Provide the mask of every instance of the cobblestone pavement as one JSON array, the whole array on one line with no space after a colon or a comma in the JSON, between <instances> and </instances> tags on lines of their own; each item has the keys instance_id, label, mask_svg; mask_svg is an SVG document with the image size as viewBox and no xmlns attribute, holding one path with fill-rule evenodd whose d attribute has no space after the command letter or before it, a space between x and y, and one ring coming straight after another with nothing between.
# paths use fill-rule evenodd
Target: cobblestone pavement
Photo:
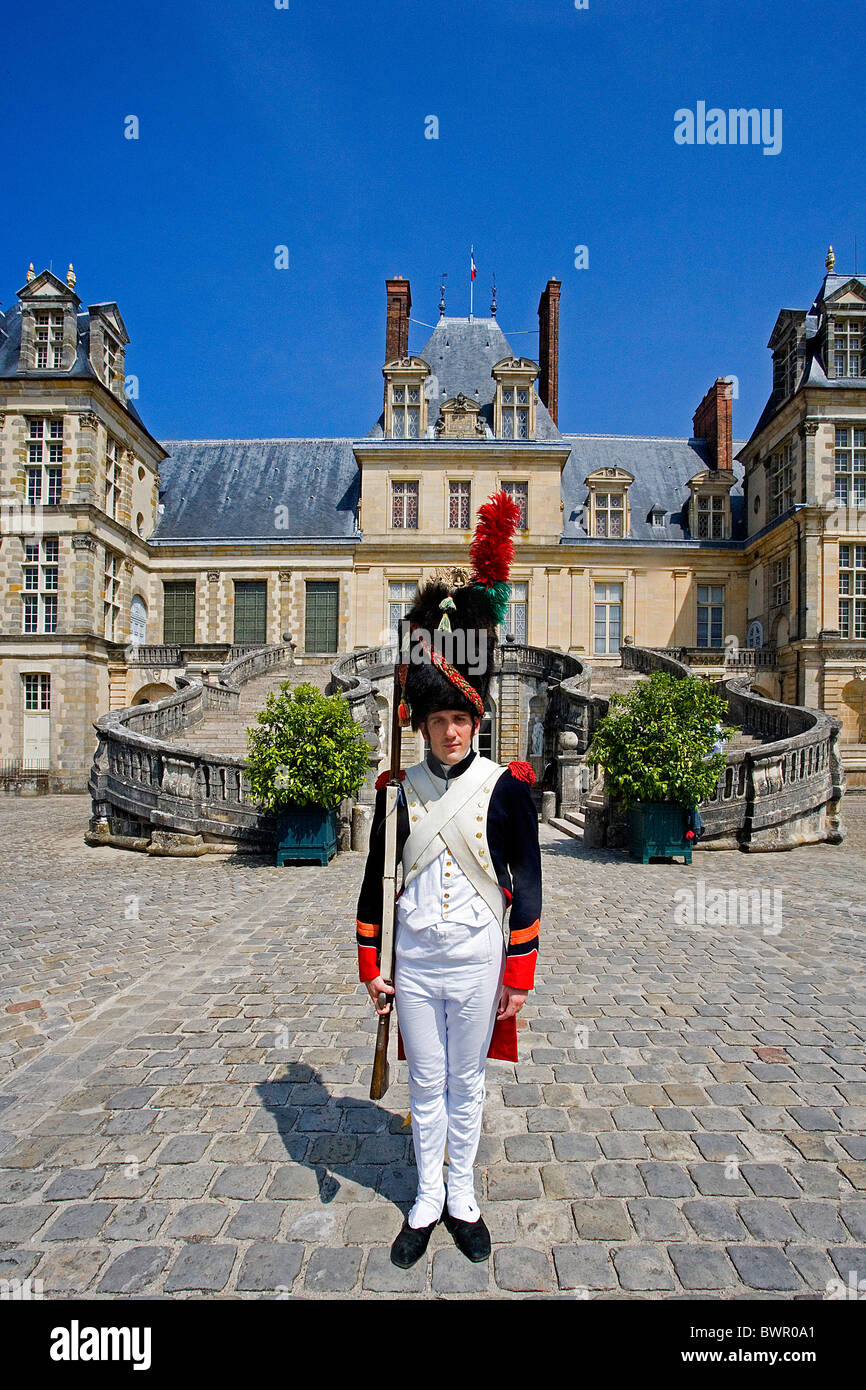
<instances>
[{"instance_id":1,"label":"cobblestone pavement","mask_svg":"<svg viewBox=\"0 0 866 1390\"><path fill-rule=\"evenodd\" d=\"M39 1279L45 1298L447 1296L637 1298L828 1298L828 1284L866 1278L866 874L866 797L846 800L846 843L763 855L698 852L692 864L637 864L618 852L590 851L542 826L545 906L537 984L521 1018L520 1064L490 1063L478 1187L495 1248L489 1265L470 1265L438 1227L425 1260L406 1273L391 1266L387 1250L415 1188L404 1064L381 1106L367 1099L375 1016L357 982L352 927L363 856L344 853L328 868L152 857L82 844L89 803L81 797L7 801L0 809L3 873L0 908L0 1279ZM764 892L762 901L736 899L731 890Z\"/></svg>"}]
</instances>

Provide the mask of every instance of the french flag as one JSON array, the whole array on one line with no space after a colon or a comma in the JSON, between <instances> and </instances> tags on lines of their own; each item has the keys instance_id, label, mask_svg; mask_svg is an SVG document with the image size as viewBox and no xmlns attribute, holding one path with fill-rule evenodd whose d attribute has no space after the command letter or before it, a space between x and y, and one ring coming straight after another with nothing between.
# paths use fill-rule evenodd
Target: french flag
<instances>
[{"instance_id":1,"label":"french flag","mask_svg":"<svg viewBox=\"0 0 866 1390\"><path fill-rule=\"evenodd\" d=\"M474 259L474 247L472 247L470 253L470 282L475 280L477 272L477 268Z\"/></svg>"}]
</instances>

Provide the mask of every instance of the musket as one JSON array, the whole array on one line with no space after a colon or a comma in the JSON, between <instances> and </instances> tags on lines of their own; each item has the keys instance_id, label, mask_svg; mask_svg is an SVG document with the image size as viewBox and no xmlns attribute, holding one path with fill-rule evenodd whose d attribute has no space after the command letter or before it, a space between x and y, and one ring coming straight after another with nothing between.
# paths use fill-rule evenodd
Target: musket
<instances>
[{"instance_id":1,"label":"musket","mask_svg":"<svg viewBox=\"0 0 866 1390\"><path fill-rule=\"evenodd\" d=\"M398 621L397 641L391 719L391 757L390 778L385 790L385 845L382 887L382 917L380 959L380 974L387 984L393 985L394 969L394 932L397 866L397 801L400 784L401 746L401 730L399 707L401 695L399 675L405 619ZM387 1012L379 1015L370 1092L370 1099L379 1100L385 1095L389 1084L388 1048L394 997L380 991L377 1001L378 1007L383 1008L392 1000Z\"/></svg>"}]
</instances>

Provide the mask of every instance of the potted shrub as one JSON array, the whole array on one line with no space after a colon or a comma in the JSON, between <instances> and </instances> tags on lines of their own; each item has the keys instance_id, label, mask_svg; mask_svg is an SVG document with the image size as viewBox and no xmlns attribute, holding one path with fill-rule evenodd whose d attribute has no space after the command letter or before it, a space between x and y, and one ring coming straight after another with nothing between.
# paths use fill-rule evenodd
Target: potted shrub
<instances>
[{"instance_id":1,"label":"potted shrub","mask_svg":"<svg viewBox=\"0 0 866 1390\"><path fill-rule=\"evenodd\" d=\"M264 709L257 715L257 725L248 729L248 777L251 793L263 809L274 814L278 866L298 858L326 864L337 851L337 807L344 798L354 795L364 781L369 765L369 747L342 694L327 697L311 684L302 684L292 689L284 682L278 692L269 692Z\"/></svg>"},{"instance_id":2,"label":"potted shrub","mask_svg":"<svg viewBox=\"0 0 866 1390\"><path fill-rule=\"evenodd\" d=\"M713 746L736 731L721 722L727 713L727 701L715 693L709 682L693 677L677 678L662 672L655 672L625 696L611 695L608 714L598 722L586 758L604 768L611 804L628 812L631 854L647 863L650 857L684 856L690 864L693 837L687 838L687 820L700 801L714 794L725 756L722 751L712 752Z\"/></svg>"}]
</instances>

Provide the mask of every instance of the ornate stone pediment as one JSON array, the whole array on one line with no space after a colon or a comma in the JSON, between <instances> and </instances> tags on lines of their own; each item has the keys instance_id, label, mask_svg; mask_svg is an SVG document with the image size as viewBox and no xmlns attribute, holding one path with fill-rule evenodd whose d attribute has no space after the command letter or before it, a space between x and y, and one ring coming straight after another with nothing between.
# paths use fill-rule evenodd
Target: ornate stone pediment
<instances>
[{"instance_id":1,"label":"ornate stone pediment","mask_svg":"<svg viewBox=\"0 0 866 1390\"><path fill-rule=\"evenodd\" d=\"M688 481L688 487L693 490L704 487L731 489L737 480L732 470L726 469L704 469L694 474Z\"/></svg>"},{"instance_id":2,"label":"ornate stone pediment","mask_svg":"<svg viewBox=\"0 0 866 1390\"><path fill-rule=\"evenodd\" d=\"M71 286L64 284L51 270L46 270L36 275L23 286L17 293L22 302L67 301L77 306L81 302Z\"/></svg>"},{"instance_id":3,"label":"ornate stone pediment","mask_svg":"<svg viewBox=\"0 0 866 1390\"><path fill-rule=\"evenodd\" d=\"M856 277L851 277L846 283L836 288L823 302L827 313L832 315L841 314L866 308L866 294L862 285Z\"/></svg>"},{"instance_id":4,"label":"ornate stone pediment","mask_svg":"<svg viewBox=\"0 0 866 1390\"><path fill-rule=\"evenodd\" d=\"M435 426L435 434L436 438L445 437L467 438L485 437L485 430L480 403L466 397L462 392L456 397L443 402L440 408L440 417Z\"/></svg>"},{"instance_id":5,"label":"ornate stone pediment","mask_svg":"<svg viewBox=\"0 0 866 1390\"><path fill-rule=\"evenodd\" d=\"M607 466L591 471L584 479L585 484L618 482L627 487L634 482L634 475L624 468L617 466Z\"/></svg>"},{"instance_id":6,"label":"ornate stone pediment","mask_svg":"<svg viewBox=\"0 0 866 1390\"><path fill-rule=\"evenodd\" d=\"M111 331L124 347L129 344L129 337L117 304L113 302L105 302L88 306L91 317L98 316L103 319Z\"/></svg>"}]
</instances>

